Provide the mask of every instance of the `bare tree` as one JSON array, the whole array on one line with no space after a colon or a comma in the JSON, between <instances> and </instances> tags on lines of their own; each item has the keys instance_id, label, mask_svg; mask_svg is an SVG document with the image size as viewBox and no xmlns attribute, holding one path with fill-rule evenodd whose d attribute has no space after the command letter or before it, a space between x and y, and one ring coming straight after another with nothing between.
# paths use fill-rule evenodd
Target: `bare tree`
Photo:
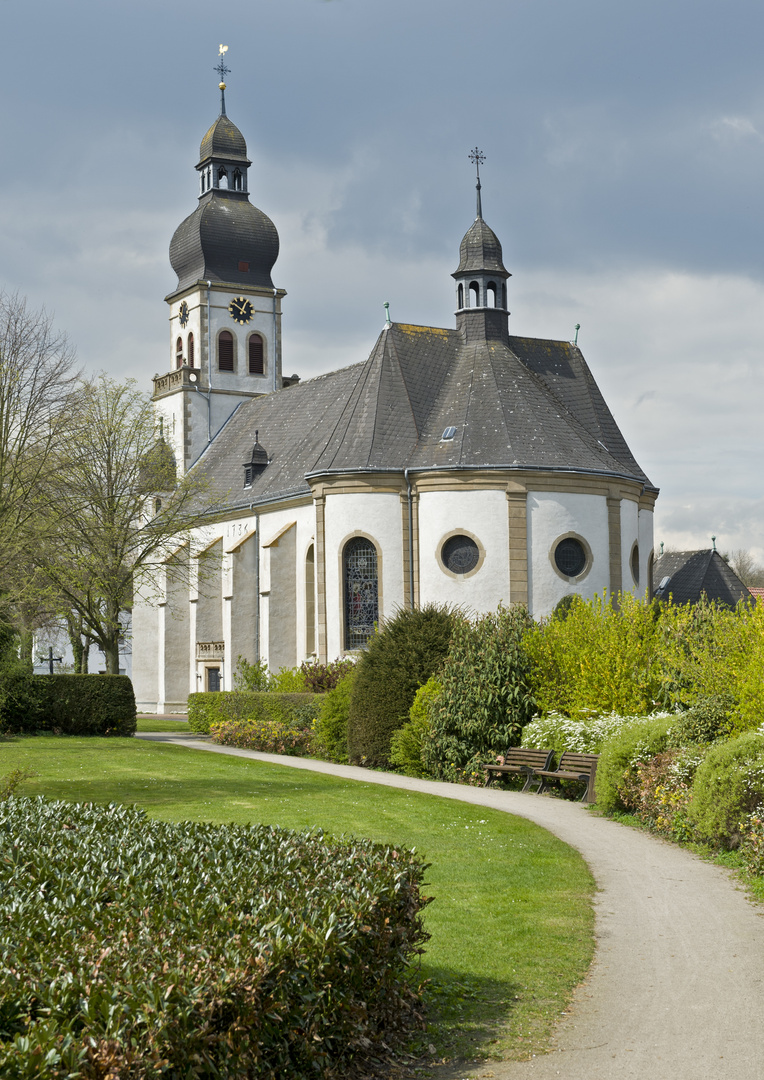
<instances>
[{"instance_id":1,"label":"bare tree","mask_svg":"<svg viewBox=\"0 0 764 1080\"><path fill-rule=\"evenodd\" d=\"M79 632L93 640L104 653L107 673L119 673L119 641L124 632L124 614L132 608L133 576L138 571L143 579L165 569L170 555L204 509L202 481L192 473L177 480L172 450L157 432L150 398L137 391L135 382L119 383L104 375L79 383L77 409L59 451L57 465L50 489L53 509L46 522L44 552L39 564L58 598L59 611L76 612Z\"/></svg>"},{"instance_id":2,"label":"bare tree","mask_svg":"<svg viewBox=\"0 0 764 1080\"><path fill-rule=\"evenodd\" d=\"M65 335L55 330L50 315L30 309L22 296L0 292L0 579L5 617L23 615L23 623L35 622L29 607L34 593L35 561L32 553L40 531L40 509L45 500L46 484L66 425L71 414L70 403L78 373L74 371L74 355Z\"/></svg>"},{"instance_id":3,"label":"bare tree","mask_svg":"<svg viewBox=\"0 0 764 1080\"><path fill-rule=\"evenodd\" d=\"M755 559L748 549L736 549L729 553L724 553L722 556L728 563L740 580L746 587L755 586L764 586L764 567L757 563Z\"/></svg>"}]
</instances>

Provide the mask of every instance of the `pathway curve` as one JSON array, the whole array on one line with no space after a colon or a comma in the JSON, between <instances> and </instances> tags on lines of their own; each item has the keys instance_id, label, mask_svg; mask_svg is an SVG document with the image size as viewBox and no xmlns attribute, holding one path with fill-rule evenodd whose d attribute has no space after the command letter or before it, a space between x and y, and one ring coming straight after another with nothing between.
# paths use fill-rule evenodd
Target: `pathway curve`
<instances>
[{"instance_id":1,"label":"pathway curve","mask_svg":"<svg viewBox=\"0 0 764 1080\"><path fill-rule=\"evenodd\" d=\"M214 745L195 736L168 733L140 737L379 784L423 792L509 812L536 822L583 853L600 887L595 899L597 948L593 966L558 1027L550 1054L523 1063L492 1063L451 1074L509 1080L645 1080L764 1080L764 909L751 903L726 871L653 836L594 815L580 804L532 795L428 781L311 760L258 753Z\"/></svg>"}]
</instances>

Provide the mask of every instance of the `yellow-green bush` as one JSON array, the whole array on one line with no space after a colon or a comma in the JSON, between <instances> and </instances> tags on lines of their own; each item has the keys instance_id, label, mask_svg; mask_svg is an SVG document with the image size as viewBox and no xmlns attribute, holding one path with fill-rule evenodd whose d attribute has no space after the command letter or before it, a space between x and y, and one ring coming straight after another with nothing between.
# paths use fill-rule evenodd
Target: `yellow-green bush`
<instances>
[{"instance_id":1,"label":"yellow-green bush","mask_svg":"<svg viewBox=\"0 0 764 1080\"><path fill-rule=\"evenodd\" d=\"M437 677L433 676L418 689L409 713L409 721L392 735L390 759L392 764L403 771L405 775L417 777L427 777L431 775L424 762L423 751L425 743L432 733L432 712L440 697L442 686Z\"/></svg>"},{"instance_id":2,"label":"yellow-green bush","mask_svg":"<svg viewBox=\"0 0 764 1080\"><path fill-rule=\"evenodd\" d=\"M735 848L740 843L744 819L764 801L764 735L759 732L748 732L738 737L722 742L711 748L696 773L691 790L691 801L688 811L690 819L701 838L717 846Z\"/></svg>"}]
</instances>

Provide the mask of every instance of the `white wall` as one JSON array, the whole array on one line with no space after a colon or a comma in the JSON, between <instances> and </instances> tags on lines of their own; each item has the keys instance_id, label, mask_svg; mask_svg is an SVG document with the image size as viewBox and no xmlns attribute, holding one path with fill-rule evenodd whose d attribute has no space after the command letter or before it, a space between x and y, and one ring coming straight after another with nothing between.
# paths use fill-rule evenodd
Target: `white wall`
<instances>
[{"instance_id":1,"label":"white wall","mask_svg":"<svg viewBox=\"0 0 764 1080\"><path fill-rule=\"evenodd\" d=\"M380 619L391 617L404 603L402 509L400 495L393 493L364 493L336 494L331 492L326 494L325 513L326 590L327 618L327 653L329 661L344 653L344 643L341 638L343 592L341 570L341 558L344 544L351 536L361 534L371 538L381 552L380 601ZM304 611L304 586L303 582L303 607Z\"/></svg>"},{"instance_id":2,"label":"white wall","mask_svg":"<svg viewBox=\"0 0 764 1080\"><path fill-rule=\"evenodd\" d=\"M507 497L504 491L479 490L459 492L440 491L422 493L419 504L420 603L449 603L480 612L494 610L500 601L509 602L509 534ZM472 537L485 552L484 561L475 574L455 578L443 569L438 559L438 554L445 539L456 532L462 532Z\"/></svg>"},{"instance_id":3,"label":"white wall","mask_svg":"<svg viewBox=\"0 0 764 1080\"><path fill-rule=\"evenodd\" d=\"M528 498L529 605L535 618L549 615L564 594L575 593L587 599L609 587L609 541L607 503L605 496L562 493L529 492ZM592 565L586 577L577 583L569 583L555 571L550 557L556 540L571 531L587 540L592 553Z\"/></svg>"}]
</instances>

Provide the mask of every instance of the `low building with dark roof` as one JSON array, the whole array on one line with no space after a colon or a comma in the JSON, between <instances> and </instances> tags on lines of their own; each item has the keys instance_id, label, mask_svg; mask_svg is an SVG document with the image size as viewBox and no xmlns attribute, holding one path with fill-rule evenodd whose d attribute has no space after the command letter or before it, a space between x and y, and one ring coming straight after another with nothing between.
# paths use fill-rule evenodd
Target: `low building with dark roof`
<instances>
[{"instance_id":1,"label":"low building with dark roof","mask_svg":"<svg viewBox=\"0 0 764 1080\"><path fill-rule=\"evenodd\" d=\"M741 601L752 602L751 593L728 564L714 548L694 551L666 552L655 559L652 572L653 595L655 599L678 605L693 604L704 598L715 603L733 608Z\"/></svg>"},{"instance_id":2,"label":"low building with dark roof","mask_svg":"<svg viewBox=\"0 0 764 1080\"><path fill-rule=\"evenodd\" d=\"M272 671L314 657L326 661L362 648L375 627L401 608L436 601L480 612L519 601L537 616L548 615L563 596L628 591L646 595L650 581L656 489L633 457L576 343L513 336L509 332L507 279L501 244L483 218L479 175L476 217L462 240L456 272L456 323L453 329L386 323L365 361L303 382L281 376L281 299L287 294L271 282L279 239L271 220L249 203L246 143L227 116L221 99L221 115L201 142L199 206L176 231L170 250L179 285L167 298L170 310L170 371L154 380L154 401L180 474L191 468L203 475L216 510L202 520L191 544L174 555L191 566L192 587L170 574L158 595L138 597L134 614L134 680L140 709L182 709L189 690L231 687L236 657L266 661ZM194 570L202 554L217 555L219 571L199 577Z\"/></svg>"}]
</instances>

